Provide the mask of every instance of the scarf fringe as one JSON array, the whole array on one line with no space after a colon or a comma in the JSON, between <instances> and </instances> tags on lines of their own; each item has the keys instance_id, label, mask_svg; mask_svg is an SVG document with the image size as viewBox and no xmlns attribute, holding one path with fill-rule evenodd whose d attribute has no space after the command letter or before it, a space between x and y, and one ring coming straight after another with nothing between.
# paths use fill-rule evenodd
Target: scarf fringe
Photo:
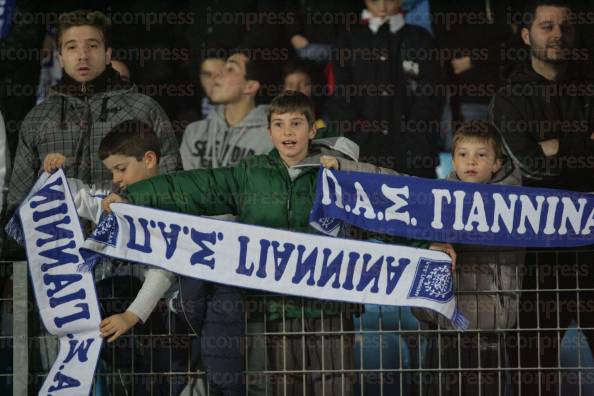
<instances>
[{"instance_id":1,"label":"scarf fringe","mask_svg":"<svg viewBox=\"0 0 594 396\"><path fill-rule=\"evenodd\" d=\"M81 248L79 251L83 259L82 263L77 266L77 271L82 272L92 272L95 267L99 264L102 263L105 257L98 253L88 250Z\"/></svg>"},{"instance_id":2,"label":"scarf fringe","mask_svg":"<svg viewBox=\"0 0 594 396\"><path fill-rule=\"evenodd\" d=\"M463 331L467 329L469 325L469 320L462 314L458 308L457 306L456 308L453 317L451 320L453 325L459 330Z\"/></svg>"},{"instance_id":3,"label":"scarf fringe","mask_svg":"<svg viewBox=\"0 0 594 396\"><path fill-rule=\"evenodd\" d=\"M25 245L25 240L21 223L20 218L16 212L9 221L5 227L5 230L8 236L9 236L13 239L18 243L23 246Z\"/></svg>"}]
</instances>

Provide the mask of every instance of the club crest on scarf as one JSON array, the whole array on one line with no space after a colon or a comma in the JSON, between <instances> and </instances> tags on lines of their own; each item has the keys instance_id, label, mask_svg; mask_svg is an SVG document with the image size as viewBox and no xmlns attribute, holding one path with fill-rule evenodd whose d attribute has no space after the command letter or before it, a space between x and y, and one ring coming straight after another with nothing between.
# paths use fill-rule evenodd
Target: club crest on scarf
<instances>
[{"instance_id":1,"label":"club crest on scarf","mask_svg":"<svg viewBox=\"0 0 594 396\"><path fill-rule=\"evenodd\" d=\"M446 302L452 299L454 295L453 288L452 278L450 274L450 269L451 263L447 262L437 263L435 261L431 262L425 259L421 259L417 269L414 281L409 294L410 298L423 298L433 300L439 302Z\"/></svg>"}]
</instances>

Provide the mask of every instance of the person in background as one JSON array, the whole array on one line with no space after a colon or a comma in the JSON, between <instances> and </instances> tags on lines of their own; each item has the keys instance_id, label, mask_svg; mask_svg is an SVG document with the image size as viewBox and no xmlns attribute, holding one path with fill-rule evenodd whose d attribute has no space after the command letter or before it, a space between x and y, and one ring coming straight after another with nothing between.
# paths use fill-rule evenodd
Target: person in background
<instances>
[{"instance_id":1,"label":"person in background","mask_svg":"<svg viewBox=\"0 0 594 396\"><path fill-rule=\"evenodd\" d=\"M444 111L442 137L445 151L451 151L451 141L453 133L461 122L473 120L487 120L489 102L497 90L503 67L502 45L510 39L512 32L506 20L506 1L472 0L457 0L453 1L435 0L429 2L433 25L432 29L436 43L442 55L440 59L445 69L448 81L447 102ZM454 24L448 17L457 16L457 20ZM473 15L477 20L465 18L464 15Z\"/></svg>"},{"instance_id":2,"label":"person in background","mask_svg":"<svg viewBox=\"0 0 594 396\"><path fill-rule=\"evenodd\" d=\"M260 74L259 63L251 59L244 53L238 52L227 59L221 73L216 75L211 92L211 100L217 104L213 110L206 119L189 124L184 131L182 142L179 149L184 169L215 168L223 166L233 166L247 156L267 153L272 149L272 145L268 137L266 116L267 106L263 105L256 106L256 96L260 88Z\"/></svg>"},{"instance_id":3,"label":"person in background","mask_svg":"<svg viewBox=\"0 0 594 396\"><path fill-rule=\"evenodd\" d=\"M500 133L507 154L521 173L524 185L530 186L588 192L594 191L594 106L591 88L594 80L588 67L587 48L581 48L576 16L570 2L555 0L539 0L528 3L524 14L521 38L530 51L530 60L518 62L493 99L489 111L489 121ZM559 387L565 383L565 376L558 358L566 329L575 321L590 347L594 347L594 317L581 302L594 300L594 292L577 290L594 283L594 271L581 263L592 263L594 259L591 248L573 248L551 251L529 250L527 255L525 285L520 304L533 309L523 311L520 317L520 328L524 330L516 334L518 345L525 345L512 360L527 371L519 370L517 379L521 384L523 394L554 395Z\"/></svg>"},{"instance_id":4,"label":"person in background","mask_svg":"<svg viewBox=\"0 0 594 396\"><path fill-rule=\"evenodd\" d=\"M311 98L315 105L317 118L316 123L316 139L339 136L336 130L329 128L326 122L319 115L324 113L323 106L324 106L326 87L319 65L313 61L294 59L286 63L283 68L283 91L298 91Z\"/></svg>"},{"instance_id":5,"label":"person in background","mask_svg":"<svg viewBox=\"0 0 594 396\"><path fill-rule=\"evenodd\" d=\"M439 122L443 108L444 98L439 89L443 76L437 57L425 56L435 50L431 35L423 28L406 24L400 8L401 0L365 0L366 9L362 13L362 23L351 26L350 31L344 33L336 45L345 54L344 58L334 60L332 65L336 83L333 94L328 100L327 115L342 126L340 132L358 143L361 149L361 160L412 175L434 178L437 164ZM368 52L370 56L351 56L362 52Z\"/></svg>"},{"instance_id":6,"label":"person in background","mask_svg":"<svg viewBox=\"0 0 594 396\"><path fill-rule=\"evenodd\" d=\"M260 88L260 64L250 60L246 54L240 52L231 56L224 62L217 58L206 59L201 65L201 83L209 100L216 104L205 119L189 124L184 133L180 149L184 170L216 168L234 166L246 157L268 153L272 148L267 129L266 106L256 106L255 98ZM237 384L231 384L242 374L244 355L238 346L244 334L245 315L243 291L237 288L180 276L177 289L173 294L170 304L184 319L190 331L195 333L191 340L189 364L187 348L172 351L172 371L196 370L200 358L208 374L207 381L225 392L237 391ZM182 381L171 381L174 394L179 393L187 383ZM233 213L218 217L227 220L234 220ZM230 373L230 382L224 380L224 375Z\"/></svg>"},{"instance_id":7,"label":"person in background","mask_svg":"<svg viewBox=\"0 0 594 396\"><path fill-rule=\"evenodd\" d=\"M215 106L212 100L212 94L216 78L222 71L225 64L225 59L211 57L213 58L207 58L202 61L200 65L200 84L204 94L201 104L201 111L202 119L206 119Z\"/></svg>"}]
</instances>

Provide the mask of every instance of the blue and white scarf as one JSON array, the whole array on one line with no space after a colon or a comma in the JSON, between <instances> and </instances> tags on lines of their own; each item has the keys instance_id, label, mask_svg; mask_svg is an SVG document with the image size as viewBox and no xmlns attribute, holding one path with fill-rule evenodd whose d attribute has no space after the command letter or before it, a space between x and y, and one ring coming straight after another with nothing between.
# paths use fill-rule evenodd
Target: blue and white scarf
<instances>
[{"instance_id":1,"label":"blue and white scarf","mask_svg":"<svg viewBox=\"0 0 594 396\"><path fill-rule=\"evenodd\" d=\"M64 173L60 170L52 175L42 175L7 227L8 234L25 243L33 287L42 320L49 333L60 337L60 352L40 392L44 395L85 395L89 393L102 342L99 331L100 317L92 275L89 271L101 255L154 266L186 276L229 285L297 296L357 303L420 307L434 310L449 318L460 329L466 328L468 322L457 309L452 280L450 258L443 252L408 247L334 238L241 224L124 204L112 204L112 214L104 214L92 236L84 241L76 210Z\"/></svg>"},{"instance_id":2,"label":"blue and white scarf","mask_svg":"<svg viewBox=\"0 0 594 396\"><path fill-rule=\"evenodd\" d=\"M79 269L84 261L79 251L84 239L72 197L64 174L61 170L51 175L44 173L37 182L28 196L20 206L7 228L9 234L24 243L27 253L29 269L34 292L42 322L49 333L59 337L60 345L59 353L39 393L41 395L89 395L95 370L102 343L99 328L101 318L92 274L87 272L81 273Z\"/></svg>"},{"instance_id":3,"label":"blue and white scarf","mask_svg":"<svg viewBox=\"0 0 594 396\"><path fill-rule=\"evenodd\" d=\"M103 217L94 233L84 242L84 248L111 257L155 266L181 275L229 285L297 296L356 303L422 307L434 310L449 318L459 328L466 327L466 319L457 311L452 282L450 258L443 252L408 247L334 238L223 221L125 204L112 204L113 213Z\"/></svg>"},{"instance_id":4,"label":"blue and white scarf","mask_svg":"<svg viewBox=\"0 0 594 396\"><path fill-rule=\"evenodd\" d=\"M423 240L496 246L538 247L566 247L590 245L594 243L594 195L560 190L462 182L354 172L333 171L324 168L319 173L315 203L310 216L310 224L315 228L329 235L337 235L343 222L375 232Z\"/></svg>"}]
</instances>

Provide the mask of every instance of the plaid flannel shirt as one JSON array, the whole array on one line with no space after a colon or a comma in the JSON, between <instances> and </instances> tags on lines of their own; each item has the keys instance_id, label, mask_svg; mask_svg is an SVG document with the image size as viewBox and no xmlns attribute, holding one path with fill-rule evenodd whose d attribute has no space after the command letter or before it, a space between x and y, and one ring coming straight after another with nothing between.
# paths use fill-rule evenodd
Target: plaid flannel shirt
<instances>
[{"instance_id":1,"label":"plaid flannel shirt","mask_svg":"<svg viewBox=\"0 0 594 396\"><path fill-rule=\"evenodd\" d=\"M110 171L105 168L99 159L98 150L102 138L118 123L132 119L139 119L152 125L161 142L161 156L159 165L161 173L167 173L179 168L179 160L178 143L170 122L164 111L156 101L145 95L137 93L135 86L131 85L123 89L101 92L85 98L78 97L56 92L30 111L23 122L21 127L18 146L8 192L8 213L12 213L24 198L34 183L41 169L45 156L50 153L62 153L67 159L64 168L67 177L79 179L88 184L97 184L112 178Z\"/></svg>"}]
</instances>

